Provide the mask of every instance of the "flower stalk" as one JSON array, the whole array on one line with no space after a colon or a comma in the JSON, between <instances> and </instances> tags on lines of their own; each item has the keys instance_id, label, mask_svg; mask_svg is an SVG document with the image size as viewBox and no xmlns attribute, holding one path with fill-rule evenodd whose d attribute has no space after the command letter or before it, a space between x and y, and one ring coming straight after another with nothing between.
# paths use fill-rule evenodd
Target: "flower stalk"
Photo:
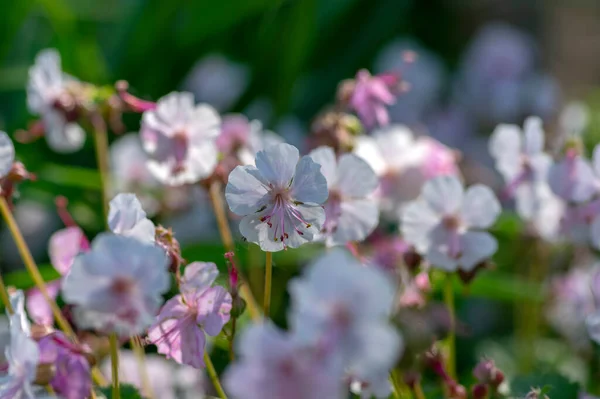
<instances>
[{"instance_id":1,"label":"flower stalk","mask_svg":"<svg viewBox=\"0 0 600 399\"><path fill-rule=\"evenodd\" d=\"M207 372L212 383L217 393L221 399L228 399L221 385L217 374L213 364L207 352L205 350L204 355L204 362L206 366Z\"/></svg>"},{"instance_id":2,"label":"flower stalk","mask_svg":"<svg viewBox=\"0 0 600 399\"><path fill-rule=\"evenodd\" d=\"M456 325L455 314L455 305L453 285L453 277L451 273L447 273L445 278L444 295L444 301L449 313L449 329L448 336L445 343L446 349L446 369L451 378L456 378L456 364L455 329Z\"/></svg>"},{"instance_id":3,"label":"flower stalk","mask_svg":"<svg viewBox=\"0 0 600 399\"><path fill-rule=\"evenodd\" d=\"M263 304L263 310L265 318L269 318L270 314L271 297L272 285L272 252L266 252L265 269L264 297Z\"/></svg>"},{"instance_id":4,"label":"flower stalk","mask_svg":"<svg viewBox=\"0 0 600 399\"><path fill-rule=\"evenodd\" d=\"M119 365L119 361L118 348L119 348L118 339L116 333L111 333L109 337L110 349L111 362L112 380L112 399L120 399Z\"/></svg>"}]
</instances>

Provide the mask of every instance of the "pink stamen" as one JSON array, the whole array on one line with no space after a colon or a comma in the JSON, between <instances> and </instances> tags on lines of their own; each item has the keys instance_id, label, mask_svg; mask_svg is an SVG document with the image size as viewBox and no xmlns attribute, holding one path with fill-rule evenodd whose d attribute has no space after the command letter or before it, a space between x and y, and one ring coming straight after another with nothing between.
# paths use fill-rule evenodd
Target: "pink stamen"
<instances>
[{"instance_id":1,"label":"pink stamen","mask_svg":"<svg viewBox=\"0 0 600 399\"><path fill-rule=\"evenodd\" d=\"M57 212L60 218L66 227L77 227L77 225L67 208L68 204L68 199L63 196L56 196L55 203L57 208Z\"/></svg>"}]
</instances>

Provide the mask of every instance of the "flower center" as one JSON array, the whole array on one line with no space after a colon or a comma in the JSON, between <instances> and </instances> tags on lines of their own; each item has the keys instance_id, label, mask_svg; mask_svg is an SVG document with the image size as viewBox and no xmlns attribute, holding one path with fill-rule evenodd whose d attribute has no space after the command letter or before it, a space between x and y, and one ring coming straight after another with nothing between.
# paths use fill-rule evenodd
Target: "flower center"
<instances>
[{"instance_id":1,"label":"flower center","mask_svg":"<svg viewBox=\"0 0 600 399\"><path fill-rule=\"evenodd\" d=\"M310 229L312 225L305 220L296 206L302 204L293 200L287 187L284 189L273 189L271 200L272 208L259 218L260 221L267 224L269 228L273 230L273 240L276 242L281 241L285 244L285 240L289 239L290 225L300 236L305 234L296 227L299 223ZM263 211L268 207L264 206L260 211Z\"/></svg>"},{"instance_id":2,"label":"flower center","mask_svg":"<svg viewBox=\"0 0 600 399\"><path fill-rule=\"evenodd\" d=\"M118 277L112 282L111 290L114 294L119 295L126 294L132 291L134 287L134 282L130 278L124 277Z\"/></svg>"},{"instance_id":3,"label":"flower center","mask_svg":"<svg viewBox=\"0 0 600 399\"><path fill-rule=\"evenodd\" d=\"M181 129L183 130L176 131L172 138L173 142L173 153L175 160L175 164L173 167L173 173L176 174L181 173L185 168L184 163L187 157L188 146L189 142L188 137L185 130Z\"/></svg>"}]
</instances>

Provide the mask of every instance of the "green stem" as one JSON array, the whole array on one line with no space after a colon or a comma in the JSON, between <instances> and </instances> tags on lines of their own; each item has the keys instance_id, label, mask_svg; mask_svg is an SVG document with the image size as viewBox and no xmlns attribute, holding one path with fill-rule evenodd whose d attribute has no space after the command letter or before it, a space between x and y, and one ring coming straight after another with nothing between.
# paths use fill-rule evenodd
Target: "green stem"
<instances>
[{"instance_id":1,"label":"green stem","mask_svg":"<svg viewBox=\"0 0 600 399\"><path fill-rule=\"evenodd\" d=\"M119 368L119 360L118 347L119 349L118 339L116 333L112 333L109 337L110 349L111 360L112 382L112 399L120 399Z\"/></svg>"},{"instance_id":2,"label":"green stem","mask_svg":"<svg viewBox=\"0 0 600 399\"><path fill-rule=\"evenodd\" d=\"M265 272L264 295L263 306L263 310L265 318L269 318L270 314L271 297L272 279L272 252L266 252Z\"/></svg>"},{"instance_id":3,"label":"green stem","mask_svg":"<svg viewBox=\"0 0 600 399\"><path fill-rule=\"evenodd\" d=\"M234 347L234 342L236 331L236 324L237 318L233 317L231 321L231 331L229 337L229 353L230 361L234 361L235 360Z\"/></svg>"},{"instance_id":4,"label":"green stem","mask_svg":"<svg viewBox=\"0 0 600 399\"><path fill-rule=\"evenodd\" d=\"M456 379L456 359L455 336L455 329L456 325L455 314L455 307L453 283L452 273L447 273L444 289L444 301L447 307L449 314L449 320L450 322L448 336L446 339L447 356L446 357L446 369L448 373L452 378Z\"/></svg>"},{"instance_id":5,"label":"green stem","mask_svg":"<svg viewBox=\"0 0 600 399\"><path fill-rule=\"evenodd\" d=\"M109 150L108 145L108 136L105 122L99 114L93 114L91 117L91 121L94 129L94 133L96 156L96 160L101 182L103 215L105 223L107 223L109 209L108 205L110 200L109 196L110 190Z\"/></svg>"},{"instance_id":6,"label":"green stem","mask_svg":"<svg viewBox=\"0 0 600 399\"><path fill-rule=\"evenodd\" d=\"M4 306L9 314L11 315L15 312L14 311L10 302L9 296L5 285L1 273L0 275L0 297Z\"/></svg>"},{"instance_id":7,"label":"green stem","mask_svg":"<svg viewBox=\"0 0 600 399\"><path fill-rule=\"evenodd\" d=\"M221 399L228 399L221 385L217 374L213 364L207 352L205 350L204 355L204 360L209 377L214 387L218 394Z\"/></svg>"}]
</instances>

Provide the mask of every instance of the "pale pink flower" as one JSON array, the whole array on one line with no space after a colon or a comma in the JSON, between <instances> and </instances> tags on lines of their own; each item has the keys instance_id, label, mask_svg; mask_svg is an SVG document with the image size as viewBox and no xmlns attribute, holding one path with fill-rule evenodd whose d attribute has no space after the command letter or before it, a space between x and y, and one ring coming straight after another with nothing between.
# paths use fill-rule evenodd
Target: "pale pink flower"
<instances>
[{"instance_id":1,"label":"pale pink flower","mask_svg":"<svg viewBox=\"0 0 600 399\"><path fill-rule=\"evenodd\" d=\"M158 180L165 184L176 186L191 183L195 183L211 174L217 163L217 150L215 141L219 133L221 120L217 112L208 104L194 104L193 94L173 92L158 100L156 109L144 112L140 133L144 149L150 157L148 164L149 169Z\"/></svg>"},{"instance_id":2,"label":"pale pink flower","mask_svg":"<svg viewBox=\"0 0 600 399\"><path fill-rule=\"evenodd\" d=\"M389 74L371 75L366 69L362 69L357 72L355 79L353 89L350 95L349 104L352 109L356 112L367 128L371 128L377 125L384 126L389 123L389 115L386 107L395 103L396 99L396 89L400 81L399 76L394 74Z\"/></svg>"},{"instance_id":3,"label":"pale pink flower","mask_svg":"<svg viewBox=\"0 0 600 399\"><path fill-rule=\"evenodd\" d=\"M186 267L180 286L181 294L174 297L167 301L156 318L156 322L149 329L148 336L150 341L156 345L159 352L181 364L185 364L202 369L205 365L203 359L206 343L206 335L217 336L229 320L232 303L231 295L222 287L211 287L219 272L214 263L193 262Z\"/></svg>"}]
</instances>

